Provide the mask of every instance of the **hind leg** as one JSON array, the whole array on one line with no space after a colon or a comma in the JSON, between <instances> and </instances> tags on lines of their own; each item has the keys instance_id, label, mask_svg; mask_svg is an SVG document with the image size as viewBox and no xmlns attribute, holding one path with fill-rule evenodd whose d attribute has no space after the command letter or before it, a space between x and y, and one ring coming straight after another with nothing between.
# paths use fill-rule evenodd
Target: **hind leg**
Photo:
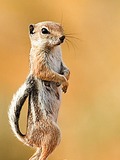
<instances>
[{"instance_id":1,"label":"hind leg","mask_svg":"<svg viewBox=\"0 0 120 160\"><path fill-rule=\"evenodd\" d=\"M34 154L29 160L39 160L39 158L41 154L41 149L39 147L36 152Z\"/></svg>"},{"instance_id":2,"label":"hind leg","mask_svg":"<svg viewBox=\"0 0 120 160\"><path fill-rule=\"evenodd\" d=\"M55 148L56 147L52 148L52 149L46 146L43 146L42 148L41 157L40 155L39 160L47 160L47 158L52 152Z\"/></svg>"},{"instance_id":3,"label":"hind leg","mask_svg":"<svg viewBox=\"0 0 120 160\"><path fill-rule=\"evenodd\" d=\"M55 127L53 131L52 129L52 134L48 135L45 137L44 136L44 140L42 146L41 154L39 160L47 160L47 158L53 151L60 142L61 137L60 136L60 131L56 126L56 129Z\"/></svg>"}]
</instances>

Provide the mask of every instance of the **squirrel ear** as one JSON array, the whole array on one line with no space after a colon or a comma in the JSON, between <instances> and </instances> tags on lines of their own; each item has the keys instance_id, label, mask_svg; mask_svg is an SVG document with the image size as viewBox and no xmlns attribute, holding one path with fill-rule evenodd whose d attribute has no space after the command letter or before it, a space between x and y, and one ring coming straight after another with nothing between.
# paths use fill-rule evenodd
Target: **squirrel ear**
<instances>
[{"instance_id":1,"label":"squirrel ear","mask_svg":"<svg viewBox=\"0 0 120 160\"><path fill-rule=\"evenodd\" d=\"M29 30L30 34L34 34L35 33L34 30L34 25L32 23L29 27Z\"/></svg>"}]
</instances>

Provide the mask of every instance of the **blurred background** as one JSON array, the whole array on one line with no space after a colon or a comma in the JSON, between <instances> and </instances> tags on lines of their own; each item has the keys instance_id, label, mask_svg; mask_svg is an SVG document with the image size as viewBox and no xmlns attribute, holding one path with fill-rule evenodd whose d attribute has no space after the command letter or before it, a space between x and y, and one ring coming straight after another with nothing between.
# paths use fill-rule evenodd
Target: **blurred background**
<instances>
[{"instance_id":1,"label":"blurred background","mask_svg":"<svg viewBox=\"0 0 120 160\"><path fill-rule=\"evenodd\" d=\"M70 0L62 0L58 1L52 0L48 1L40 0L29 1L21 0L18 1L14 0L0 0L0 82L0 160L27 160L34 152L34 150L24 145L15 138L9 126L7 113L13 95L25 80L26 77L29 71L29 59L30 43L28 35L28 28L29 24L49 20L62 23L66 34L71 34L71 37L68 37L68 41L62 45L63 55L64 61L71 71L70 83L68 92L63 95L62 103L59 115L59 124L62 134L62 140L60 144L49 158L49 160L120 160L120 61L120 1L118 0ZM24 134L25 131L27 108L27 103L23 108L20 121L21 129Z\"/></svg>"}]
</instances>

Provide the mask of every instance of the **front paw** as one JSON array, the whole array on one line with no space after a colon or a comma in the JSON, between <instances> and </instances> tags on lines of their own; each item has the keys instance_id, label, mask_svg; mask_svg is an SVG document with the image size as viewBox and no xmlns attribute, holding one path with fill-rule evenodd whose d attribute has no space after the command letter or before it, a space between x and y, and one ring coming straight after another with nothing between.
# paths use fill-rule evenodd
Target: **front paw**
<instances>
[{"instance_id":1,"label":"front paw","mask_svg":"<svg viewBox=\"0 0 120 160\"><path fill-rule=\"evenodd\" d=\"M70 77L70 71L68 69L66 73L64 73L64 75L68 81Z\"/></svg>"},{"instance_id":2,"label":"front paw","mask_svg":"<svg viewBox=\"0 0 120 160\"><path fill-rule=\"evenodd\" d=\"M62 90L65 94L67 92L68 86L69 85L67 81L65 82L63 82L62 85Z\"/></svg>"}]
</instances>

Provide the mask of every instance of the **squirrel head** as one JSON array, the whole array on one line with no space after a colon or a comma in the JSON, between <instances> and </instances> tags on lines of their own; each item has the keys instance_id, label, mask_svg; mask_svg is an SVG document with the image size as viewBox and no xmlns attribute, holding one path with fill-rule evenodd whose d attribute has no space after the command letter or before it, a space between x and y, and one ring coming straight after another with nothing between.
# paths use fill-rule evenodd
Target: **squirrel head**
<instances>
[{"instance_id":1,"label":"squirrel head","mask_svg":"<svg viewBox=\"0 0 120 160\"><path fill-rule=\"evenodd\" d=\"M44 49L47 48L51 49L55 47L56 46L60 45L64 41L65 37L64 32L62 26L58 23L53 22L49 21L44 21L46 22L42 22L35 24L31 24L29 27L29 32L31 43L32 46L39 47Z\"/></svg>"}]
</instances>

